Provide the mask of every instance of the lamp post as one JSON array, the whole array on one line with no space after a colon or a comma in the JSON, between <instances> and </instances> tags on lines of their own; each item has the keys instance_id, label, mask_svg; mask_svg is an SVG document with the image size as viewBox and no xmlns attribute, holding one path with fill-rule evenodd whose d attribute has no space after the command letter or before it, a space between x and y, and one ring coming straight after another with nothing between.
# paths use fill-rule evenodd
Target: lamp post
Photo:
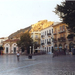
<instances>
[{"instance_id":1,"label":"lamp post","mask_svg":"<svg viewBox=\"0 0 75 75\"><path fill-rule=\"evenodd\" d=\"M31 53L31 45L30 47L30 55Z\"/></svg>"},{"instance_id":2,"label":"lamp post","mask_svg":"<svg viewBox=\"0 0 75 75\"><path fill-rule=\"evenodd\" d=\"M33 45L33 55L34 53L34 43Z\"/></svg>"},{"instance_id":3,"label":"lamp post","mask_svg":"<svg viewBox=\"0 0 75 75\"><path fill-rule=\"evenodd\" d=\"M28 57L30 59L32 59L31 50L31 45L30 48L30 53Z\"/></svg>"}]
</instances>

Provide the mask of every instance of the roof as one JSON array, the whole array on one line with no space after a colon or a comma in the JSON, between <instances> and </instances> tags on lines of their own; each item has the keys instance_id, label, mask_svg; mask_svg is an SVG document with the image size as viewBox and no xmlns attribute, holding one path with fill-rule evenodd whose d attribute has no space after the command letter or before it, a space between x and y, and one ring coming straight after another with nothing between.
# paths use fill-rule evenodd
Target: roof
<instances>
[{"instance_id":1,"label":"roof","mask_svg":"<svg viewBox=\"0 0 75 75\"><path fill-rule=\"evenodd\" d=\"M3 42L15 42L19 40L20 39L9 39L5 41Z\"/></svg>"}]
</instances>

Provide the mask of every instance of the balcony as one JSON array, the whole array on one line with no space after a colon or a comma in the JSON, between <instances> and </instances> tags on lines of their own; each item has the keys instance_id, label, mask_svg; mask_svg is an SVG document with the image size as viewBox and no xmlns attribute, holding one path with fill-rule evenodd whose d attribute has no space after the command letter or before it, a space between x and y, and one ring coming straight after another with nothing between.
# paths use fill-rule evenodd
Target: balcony
<instances>
[{"instance_id":1,"label":"balcony","mask_svg":"<svg viewBox=\"0 0 75 75\"><path fill-rule=\"evenodd\" d=\"M73 41L73 38L69 38L68 41Z\"/></svg>"},{"instance_id":2,"label":"balcony","mask_svg":"<svg viewBox=\"0 0 75 75\"><path fill-rule=\"evenodd\" d=\"M46 43L49 45L52 43L49 41Z\"/></svg>"},{"instance_id":3,"label":"balcony","mask_svg":"<svg viewBox=\"0 0 75 75\"><path fill-rule=\"evenodd\" d=\"M54 31L53 34L56 35L57 33L57 31Z\"/></svg>"},{"instance_id":4,"label":"balcony","mask_svg":"<svg viewBox=\"0 0 75 75\"><path fill-rule=\"evenodd\" d=\"M59 40L57 41L62 42L66 42L66 38L62 37L61 37L57 39Z\"/></svg>"},{"instance_id":5,"label":"balcony","mask_svg":"<svg viewBox=\"0 0 75 75\"><path fill-rule=\"evenodd\" d=\"M57 41L57 39L53 38L53 42L56 43Z\"/></svg>"},{"instance_id":6,"label":"balcony","mask_svg":"<svg viewBox=\"0 0 75 75\"><path fill-rule=\"evenodd\" d=\"M35 40L40 40L40 38L39 37L35 37Z\"/></svg>"},{"instance_id":7,"label":"balcony","mask_svg":"<svg viewBox=\"0 0 75 75\"><path fill-rule=\"evenodd\" d=\"M68 40L69 41L73 41L74 37L74 34L70 34L67 36Z\"/></svg>"},{"instance_id":8,"label":"balcony","mask_svg":"<svg viewBox=\"0 0 75 75\"><path fill-rule=\"evenodd\" d=\"M70 34L66 37L69 39L73 39L74 35L75 34Z\"/></svg>"},{"instance_id":9,"label":"balcony","mask_svg":"<svg viewBox=\"0 0 75 75\"><path fill-rule=\"evenodd\" d=\"M47 33L47 36L51 36L51 33Z\"/></svg>"},{"instance_id":10,"label":"balcony","mask_svg":"<svg viewBox=\"0 0 75 75\"><path fill-rule=\"evenodd\" d=\"M41 38L44 38L46 36L42 35L41 34Z\"/></svg>"},{"instance_id":11,"label":"balcony","mask_svg":"<svg viewBox=\"0 0 75 75\"><path fill-rule=\"evenodd\" d=\"M59 33L63 33L67 31L64 29L61 30L59 30Z\"/></svg>"},{"instance_id":12,"label":"balcony","mask_svg":"<svg viewBox=\"0 0 75 75\"><path fill-rule=\"evenodd\" d=\"M67 29L69 33L72 32L72 31L68 26Z\"/></svg>"},{"instance_id":13,"label":"balcony","mask_svg":"<svg viewBox=\"0 0 75 75\"><path fill-rule=\"evenodd\" d=\"M41 45L44 45L44 43L41 43Z\"/></svg>"}]
</instances>

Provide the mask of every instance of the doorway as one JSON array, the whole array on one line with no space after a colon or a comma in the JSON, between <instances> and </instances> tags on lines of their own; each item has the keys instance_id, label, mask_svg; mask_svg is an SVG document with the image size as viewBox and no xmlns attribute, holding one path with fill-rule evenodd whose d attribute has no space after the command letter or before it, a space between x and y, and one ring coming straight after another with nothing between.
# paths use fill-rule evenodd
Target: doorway
<instances>
[{"instance_id":1,"label":"doorway","mask_svg":"<svg viewBox=\"0 0 75 75\"><path fill-rule=\"evenodd\" d=\"M6 52L8 55L8 47L6 47Z\"/></svg>"}]
</instances>

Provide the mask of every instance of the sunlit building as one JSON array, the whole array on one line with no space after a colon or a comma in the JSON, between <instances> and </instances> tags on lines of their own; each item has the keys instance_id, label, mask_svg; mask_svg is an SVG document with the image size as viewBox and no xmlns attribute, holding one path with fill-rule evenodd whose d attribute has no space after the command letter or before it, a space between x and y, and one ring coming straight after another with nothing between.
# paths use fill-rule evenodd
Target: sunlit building
<instances>
[{"instance_id":1,"label":"sunlit building","mask_svg":"<svg viewBox=\"0 0 75 75\"><path fill-rule=\"evenodd\" d=\"M54 38L53 39L54 45L54 49L60 49L60 48L64 49L66 46L68 49L68 43L67 45L68 39L67 40L68 32L66 27L67 25L66 24L61 22L62 23L56 22L53 24L53 32Z\"/></svg>"},{"instance_id":2,"label":"sunlit building","mask_svg":"<svg viewBox=\"0 0 75 75\"><path fill-rule=\"evenodd\" d=\"M50 26L41 30L41 47L44 51L45 50L46 53L50 52L51 53L52 53L53 43L53 28L51 24Z\"/></svg>"}]
</instances>

